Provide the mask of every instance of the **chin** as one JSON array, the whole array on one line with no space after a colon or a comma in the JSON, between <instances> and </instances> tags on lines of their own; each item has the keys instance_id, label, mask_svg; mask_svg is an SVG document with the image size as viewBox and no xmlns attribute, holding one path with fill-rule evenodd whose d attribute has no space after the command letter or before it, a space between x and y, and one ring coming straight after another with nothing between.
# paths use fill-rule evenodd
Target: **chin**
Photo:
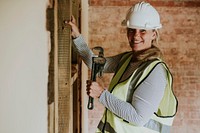
<instances>
[{"instance_id":1,"label":"chin","mask_svg":"<svg viewBox=\"0 0 200 133\"><path fill-rule=\"evenodd\" d=\"M137 52L142 50L136 49L132 49L133 52Z\"/></svg>"},{"instance_id":2,"label":"chin","mask_svg":"<svg viewBox=\"0 0 200 133\"><path fill-rule=\"evenodd\" d=\"M133 46L132 49L132 51L139 51L144 50L140 47L137 47Z\"/></svg>"},{"instance_id":3,"label":"chin","mask_svg":"<svg viewBox=\"0 0 200 133\"><path fill-rule=\"evenodd\" d=\"M140 51L150 48L152 46L147 47L135 45L132 45L131 47L133 52L134 51Z\"/></svg>"},{"instance_id":4,"label":"chin","mask_svg":"<svg viewBox=\"0 0 200 133\"><path fill-rule=\"evenodd\" d=\"M138 44L130 43L130 47L132 48L132 51L138 51L142 50L141 44Z\"/></svg>"}]
</instances>

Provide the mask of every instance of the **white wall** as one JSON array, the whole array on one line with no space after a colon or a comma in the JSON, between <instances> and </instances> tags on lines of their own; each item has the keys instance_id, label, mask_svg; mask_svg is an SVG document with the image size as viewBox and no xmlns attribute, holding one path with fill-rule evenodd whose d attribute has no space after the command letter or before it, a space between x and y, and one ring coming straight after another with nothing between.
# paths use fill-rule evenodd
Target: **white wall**
<instances>
[{"instance_id":1,"label":"white wall","mask_svg":"<svg viewBox=\"0 0 200 133\"><path fill-rule=\"evenodd\" d=\"M47 32L45 27L46 19L46 8L47 0L0 0L0 133L47 133L47 88L48 66L48 37Z\"/></svg>"}]
</instances>

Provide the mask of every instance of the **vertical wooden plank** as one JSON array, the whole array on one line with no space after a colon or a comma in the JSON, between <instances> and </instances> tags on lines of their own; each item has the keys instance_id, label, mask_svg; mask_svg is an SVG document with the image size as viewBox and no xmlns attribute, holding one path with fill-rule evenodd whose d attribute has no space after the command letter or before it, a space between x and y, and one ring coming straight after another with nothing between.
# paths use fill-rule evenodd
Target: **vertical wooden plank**
<instances>
[{"instance_id":1,"label":"vertical wooden plank","mask_svg":"<svg viewBox=\"0 0 200 133\"><path fill-rule=\"evenodd\" d=\"M55 133L55 131L53 130L55 130L54 126L55 122L54 119L55 121L54 112L54 103L50 103L52 104L48 105L48 133Z\"/></svg>"},{"instance_id":2,"label":"vertical wooden plank","mask_svg":"<svg viewBox=\"0 0 200 133\"><path fill-rule=\"evenodd\" d=\"M71 77L71 45L70 28L66 28L65 23L64 25L64 20L69 20L71 16L71 1L69 0L56 0L55 3L55 55L55 105L55 133L72 133L73 125L73 121L72 108L73 110L72 103L72 90L70 81Z\"/></svg>"},{"instance_id":3,"label":"vertical wooden plank","mask_svg":"<svg viewBox=\"0 0 200 133\"><path fill-rule=\"evenodd\" d=\"M54 107L55 116L54 114L55 118L55 133L58 133L58 126L59 128L58 124L59 126L58 119L58 62L57 64L58 60L58 31L57 33L58 28L58 24L57 20L58 16L57 17L58 13L58 4L57 0L55 0L54 7L54 101L55 105L54 103L55 107L54 105L55 109Z\"/></svg>"},{"instance_id":4,"label":"vertical wooden plank","mask_svg":"<svg viewBox=\"0 0 200 133\"><path fill-rule=\"evenodd\" d=\"M81 131L83 133L88 133L89 130L88 129L89 125L88 120L88 112L87 105L88 97L86 93L86 82L83 81L86 81L88 78L88 70L87 66L83 63L82 62L81 77L83 82L81 84L82 91L81 94L81 116L82 114L81 121L82 126ZM88 20L89 18L88 13L89 9L88 0L81 0L81 26L82 24L81 28L81 32L84 37L84 39L88 44Z\"/></svg>"}]
</instances>

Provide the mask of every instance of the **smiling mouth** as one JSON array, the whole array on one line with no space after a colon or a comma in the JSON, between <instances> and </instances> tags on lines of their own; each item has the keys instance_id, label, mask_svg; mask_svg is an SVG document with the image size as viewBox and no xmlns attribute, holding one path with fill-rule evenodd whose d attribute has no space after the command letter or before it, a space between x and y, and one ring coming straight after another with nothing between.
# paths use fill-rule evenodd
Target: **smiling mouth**
<instances>
[{"instance_id":1,"label":"smiling mouth","mask_svg":"<svg viewBox=\"0 0 200 133\"><path fill-rule=\"evenodd\" d=\"M138 40L132 39L133 40L129 40L131 41L129 42L131 46L138 45L140 45L144 42L142 40Z\"/></svg>"},{"instance_id":2,"label":"smiling mouth","mask_svg":"<svg viewBox=\"0 0 200 133\"><path fill-rule=\"evenodd\" d=\"M131 41L132 46L133 45L137 45L142 43L142 41Z\"/></svg>"},{"instance_id":3,"label":"smiling mouth","mask_svg":"<svg viewBox=\"0 0 200 133\"><path fill-rule=\"evenodd\" d=\"M134 44L140 44L142 42L134 42Z\"/></svg>"}]
</instances>

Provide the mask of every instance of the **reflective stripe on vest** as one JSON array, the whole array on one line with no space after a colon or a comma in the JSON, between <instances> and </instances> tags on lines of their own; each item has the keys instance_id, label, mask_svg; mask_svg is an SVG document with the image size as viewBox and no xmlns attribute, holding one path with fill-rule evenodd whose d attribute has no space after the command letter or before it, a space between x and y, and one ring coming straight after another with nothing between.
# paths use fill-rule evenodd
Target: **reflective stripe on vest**
<instances>
[{"instance_id":1,"label":"reflective stripe on vest","mask_svg":"<svg viewBox=\"0 0 200 133\"><path fill-rule=\"evenodd\" d=\"M113 79L115 79L114 82L112 81L109 89L112 90L112 94L120 99L124 101L126 101L128 88L130 83L133 79L137 79L135 84L135 88L132 89L137 89L141 82L143 82L157 65L161 63L163 65L166 70L167 75L168 83L166 87L164 95L160 103L158 110L151 118L143 127L137 126L132 123L129 123L125 121L111 112L107 109L105 111L100 123L99 123L97 132L101 133L155 133L168 133L173 122L173 120L177 110L177 100L174 95L171 88L172 88L172 78L170 73L167 67L160 59L150 62L144 63L134 72L130 78L125 81L121 83L115 83L119 81L119 80L114 78L117 77L124 72L126 67L129 63L130 61L130 57L129 57L122 66L117 73ZM113 87L115 88L113 90L112 87Z\"/></svg>"}]
</instances>

